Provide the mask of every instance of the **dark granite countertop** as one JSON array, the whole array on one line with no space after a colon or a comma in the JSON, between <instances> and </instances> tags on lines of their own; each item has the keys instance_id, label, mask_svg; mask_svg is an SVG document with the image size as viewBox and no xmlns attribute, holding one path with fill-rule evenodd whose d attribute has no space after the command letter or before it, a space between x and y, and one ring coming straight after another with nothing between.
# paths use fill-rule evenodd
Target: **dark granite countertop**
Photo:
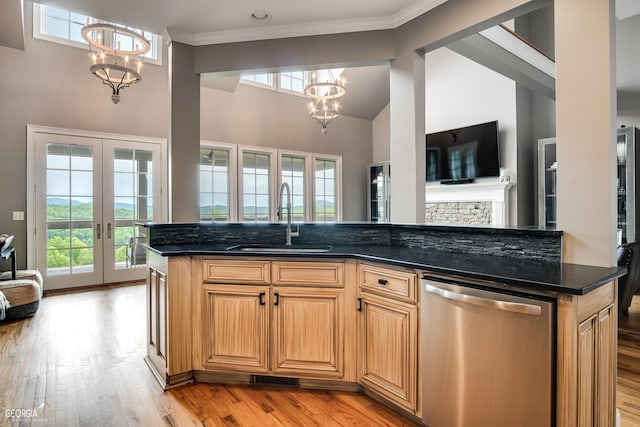
<instances>
[{"instance_id":1,"label":"dark granite countertop","mask_svg":"<svg viewBox=\"0 0 640 427\"><path fill-rule=\"evenodd\" d=\"M231 244L192 244L185 243L177 245L155 245L148 248L163 256L206 255L289 257L338 258L353 258L390 264L424 270L433 273L438 273L502 283L533 291L549 291L579 295L585 294L614 279L626 274L626 269L618 267L611 268L530 260L521 260L511 257L477 254L460 254L430 249L421 249L404 247L367 245L355 246L333 246L329 252L317 253L307 253L243 252L226 250Z\"/></svg>"}]
</instances>

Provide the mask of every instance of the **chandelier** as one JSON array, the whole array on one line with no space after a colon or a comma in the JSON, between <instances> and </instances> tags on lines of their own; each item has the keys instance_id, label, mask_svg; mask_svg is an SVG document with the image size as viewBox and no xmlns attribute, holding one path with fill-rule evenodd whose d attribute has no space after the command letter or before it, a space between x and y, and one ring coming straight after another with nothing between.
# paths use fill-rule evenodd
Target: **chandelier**
<instances>
[{"instance_id":1,"label":"chandelier","mask_svg":"<svg viewBox=\"0 0 640 427\"><path fill-rule=\"evenodd\" d=\"M109 23L97 23L91 24L87 23L81 30L82 37L86 40L90 47L90 56L92 63L90 67L90 72L99 78L103 83L112 89L112 100L116 105L120 100L120 91L141 80L140 70L142 65L141 59L133 61L131 57L139 56L140 57L149 51L151 47L150 42L141 34L135 31ZM135 69L130 66L131 62L136 62Z\"/></svg>"},{"instance_id":2,"label":"chandelier","mask_svg":"<svg viewBox=\"0 0 640 427\"><path fill-rule=\"evenodd\" d=\"M334 78L332 70L320 70L309 73L308 83L305 87L304 93L307 100L307 106L309 115L321 125L321 131L323 135L327 133L327 125L338 116L339 102L346 92L344 84L344 79Z\"/></svg>"}]
</instances>

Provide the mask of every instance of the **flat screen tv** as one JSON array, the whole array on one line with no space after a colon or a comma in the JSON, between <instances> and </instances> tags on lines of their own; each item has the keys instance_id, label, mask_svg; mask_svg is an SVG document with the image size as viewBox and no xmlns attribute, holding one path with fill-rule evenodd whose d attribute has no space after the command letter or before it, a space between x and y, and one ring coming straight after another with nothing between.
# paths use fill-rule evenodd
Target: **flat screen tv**
<instances>
[{"instance_id":1,"label":"flat screen tv","mask_svg":"<svg viewBox=\"0 0 640 427\"><path fill-rule=\"evenodd\" d=\"M445 184L471 182L476 178L499 176L500 164L499 160L498 121L494 121L485 123L433 133L426 135L426 181L440 181Z\"/></svg>"}]
</instances>

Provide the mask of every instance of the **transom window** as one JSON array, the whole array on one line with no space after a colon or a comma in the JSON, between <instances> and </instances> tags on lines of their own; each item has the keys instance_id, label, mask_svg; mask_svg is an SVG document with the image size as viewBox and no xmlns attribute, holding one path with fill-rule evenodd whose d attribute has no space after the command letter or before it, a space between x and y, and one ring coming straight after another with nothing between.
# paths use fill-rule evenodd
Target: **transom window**
<instances>
[{"instance_id":1,"label":"transom window","mask_svg":"<svg viewBox=\"0 0 640 427\"><path fill-rule=\"evenodd\" d=\"M88 49L88 45L81 35L81 29L85 24L90 23L107 22L75 12L48 5L39 4L34 2L33 25L33 34L34 38L45 40L81 48ZM144 55L145 62L161 65L162 61L161 47L162 39L160 35L127 26L122 27L141 34L151 42L151 50ZM118 34L118 39L122 48L129 49L133 46L133 38L122 34Z\"/></svg>"}]
</instances>

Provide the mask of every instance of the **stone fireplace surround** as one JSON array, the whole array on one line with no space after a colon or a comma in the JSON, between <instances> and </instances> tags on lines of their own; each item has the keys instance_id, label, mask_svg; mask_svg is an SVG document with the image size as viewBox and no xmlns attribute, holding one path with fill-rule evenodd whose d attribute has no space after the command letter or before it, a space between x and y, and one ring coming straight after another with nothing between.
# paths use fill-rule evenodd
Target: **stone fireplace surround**
<instances>
[{"instance_id":1,"label":"stone fireplace surround","mask_svg":"<svg viewBox=\"0 0 640 427\"><path fill-rule=\"evenodd\" d=\"M425 185L425 218L427 223L444 224L487 225L502 227L509 225L509 193L514 184L507 182L501 182L494 180L463 184L443 185L438 183Z\"/></svg>"}]
</instances>

